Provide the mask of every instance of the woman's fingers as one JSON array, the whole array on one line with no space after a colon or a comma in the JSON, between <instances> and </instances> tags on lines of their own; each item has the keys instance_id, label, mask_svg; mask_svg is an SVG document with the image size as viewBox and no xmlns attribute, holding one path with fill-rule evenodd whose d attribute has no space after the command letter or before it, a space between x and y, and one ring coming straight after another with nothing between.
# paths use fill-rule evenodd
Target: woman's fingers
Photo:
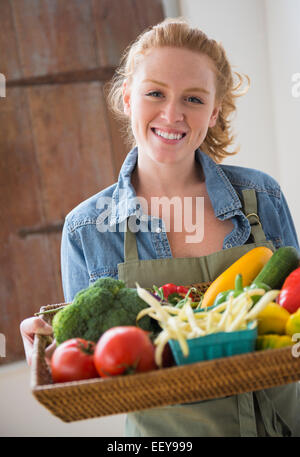
<instances>
[{"instance_id":1,"label":"woman's fingers","mask_svg":"<svg viewBox=\"0 0 300 457\"><path fill-rule=\"evenodd\" d=\"M21 334L22 336L26 336L32 338L35 333L47 335L51 335L52 333L52 327L40 317L31 317L26 319L21 322L20 327Z\"/></svg>"},{"instance_id":2,"label":"woman's fingers","mask_svg":"<svg viewBox=\"0 0 300 457\"><path fill-rule=\"evenodd\" d=\"M20 330L23 342L27 363L31 365L32 354L34 337L35 334L52 335L52 327L39 317L31 317L22 321L20 325Z\"/></svg>"}]
</instances>

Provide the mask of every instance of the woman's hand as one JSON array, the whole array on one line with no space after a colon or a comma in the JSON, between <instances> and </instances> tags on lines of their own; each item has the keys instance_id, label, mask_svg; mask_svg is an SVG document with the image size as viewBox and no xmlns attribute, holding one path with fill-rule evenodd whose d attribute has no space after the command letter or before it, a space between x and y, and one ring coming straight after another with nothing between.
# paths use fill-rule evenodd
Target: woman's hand
<instances>
[{"instance_id":1,"label":"woman's hand","mask_svg":"<svg viewBox=\"0 0 300 457\"><path fill-rule=\"evenodd\" d=\"M20 325L20 330L22 338L25 351L26 358L28 365L31 365L32 358L33 344L35 334L52 335L53 331L51 326L45 322L42 318L38 317L31 317L22 321ZM52 354L56 347L55 339L46 349L45 354L47 363L49 362Z\"/></svg>"}]
</instances>

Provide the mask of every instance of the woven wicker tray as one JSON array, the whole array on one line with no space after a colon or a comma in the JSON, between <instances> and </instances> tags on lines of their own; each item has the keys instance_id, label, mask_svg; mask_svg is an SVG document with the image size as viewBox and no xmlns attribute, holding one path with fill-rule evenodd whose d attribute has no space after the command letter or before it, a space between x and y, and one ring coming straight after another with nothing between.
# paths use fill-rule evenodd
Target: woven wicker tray
<instances>
[{"instance_id":1,"label":"woven wicker tray","mask_svg":"<svg viewBox=\"0 0 300 457\"><path fill-rule=\"evenodd\" d=\"M114 377L104 379L100 378L66 383L53 384L50 371L44 357L45 349L48 343L47 337L40 335L35 335L34 345L31 369L31 390L36 399L50 411L64 422L68 422L171 405L195 402L253 391L291 383L300 380L300 359L292 356L291 347L261 351L182 366L175 366L145 373ZM56 309L66 304L42 306L41 311ZM51 322L52 313L46 319Z\"/></svg>"}]
</instances>

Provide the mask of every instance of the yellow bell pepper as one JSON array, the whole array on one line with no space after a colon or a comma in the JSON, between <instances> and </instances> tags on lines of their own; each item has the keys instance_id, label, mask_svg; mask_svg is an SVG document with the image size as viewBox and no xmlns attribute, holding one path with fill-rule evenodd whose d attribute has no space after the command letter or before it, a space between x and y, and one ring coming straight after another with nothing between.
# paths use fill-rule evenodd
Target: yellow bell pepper
<instances>
[{"instance_id":1,"label":"yellow bell pepper","mask_svg":"<svg viewBox=\"0 0 300 457\"><path fill-rule=\"evenodd\" d=\"M271 302L257 315L258 325L258 334L261 335L270 333L273 334L285 334L286 324L290 316L290 313L275 302Z\"/></svg>"},{"instance_id":2,"label":"yellow bell pepper","mask_svg":"<svg viewBox=\"0 0 300 457\"><path fill-rule=\"evenodd\" d=\"M275 349L288 346L292 346L294 343L292 340L291 336L287 335L269 334L265 334L267 335L259 335L256 340L256 350Z\"/></svg>"},{"instance_id":3,"label":"yellow bell pepper","mask_svg":"<svg viewBox=\"0 0 300 457\"><path fill-rule=\"evenodd\" d=\"M300 307L296 312L290 315L288 321L287 319L285 331L287 335L293 336L293 334L299 333L300 335Z\"/></svg>"},{"instance_id":4,"label":"yellow bell pepper","mask_svg":"<svg viewBox=\"0 0 300 457\"><path fill-rule=\"evenodd\" d=\"M243 280L243 286L249 286L271 257L272 257L273 253L269 248L263 246L252 249L241 257L216 278L208 288L204 294L203 299L201 304L201 308L212 306L217 295L221 292L236 288L235 287L235 280L237 275L241 273Z\"/></svg>"}]
</instances>

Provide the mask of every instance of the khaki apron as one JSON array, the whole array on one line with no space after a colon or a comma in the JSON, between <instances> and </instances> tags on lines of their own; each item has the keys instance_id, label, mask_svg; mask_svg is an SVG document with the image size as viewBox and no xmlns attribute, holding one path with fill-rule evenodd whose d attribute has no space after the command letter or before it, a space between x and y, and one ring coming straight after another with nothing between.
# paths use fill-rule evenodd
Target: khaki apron
<instances>
[{"instance_id":1,"label":"khaki apron","mask_svg":"<svg viewBox=\"0 0 300 457\"><path fill-rule=\"evenodd\" d=\"M170 437L175 436L185 437L232 436L289 436L296 416L297 392L297 384L291 384L286 386L261 391L194 403L156 408L128 414L126 420L126 436ZM124 263L118 265L119 279L123 280L127 287L136 287L136 282L142 287L147 288L155 285L159 286L170 282L181 285L203 282L211 282L235 261L248 251L258 246L266 246L275 251L273 244L266 239L257 215L257 204L255 190L243 190L244 205L243 210L250 223L253 242L224 250L205 256L193 258L169 258L150 260L139 260L135 233L130 232L127 219L127 228L124 241ZM285 421L278 412L278 403L284 413Z\"/></svg>"}]
</instances>

